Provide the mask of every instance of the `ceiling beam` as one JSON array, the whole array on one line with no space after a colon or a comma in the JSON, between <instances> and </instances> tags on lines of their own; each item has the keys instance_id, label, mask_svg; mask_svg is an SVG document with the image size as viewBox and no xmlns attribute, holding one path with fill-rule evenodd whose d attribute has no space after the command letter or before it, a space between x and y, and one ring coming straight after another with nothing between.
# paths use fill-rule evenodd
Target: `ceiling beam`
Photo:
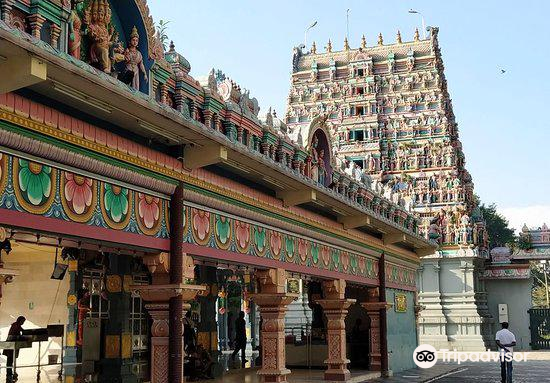
<instances>
[{"instance_id":1,"label":"ceiling beam","mask_svg":"<svg viewBox=\"0 0 550 383\"><path fill-rule=\"evenodd\" d=\"M305 189L307 190L285 191L278 191L276 194L278 199L282 199L285 207L288 207L311 202L316 201L317 199L316 191L312 189Z\"/></svg>"},{"instance_id":2,"label":"ceiling beam","mask_svg":"<svg viewBox=\"0 0 550 383\"><path fill-rule=\"evenodd\" d=\"M186 146L184 153L184 166L189 169L196 169L226 161L228 157L227 148L219 144L210 144L212 145L200 146Z\"/></svg>"},{"instance_id":3,"label":"ceiling beam","mask_svg":"<svg viewBox=\"0 0 550 383\"><path fill-rule=\"evenodd\" d=\"M0 93L5 93L10 92L36 84L47 80L47 63L36 57L28 55L18 55L16 56L11 56L8 58L0 58L0 73L4 74L0 83Z\"/></svg>"},{"instance_id":4,"label":"ceiling beam","mask_svg":"<svg viewBox=\"0 0 550 383\"><path fill-rule=\"evenodd\" d=\"M383 239L384 245L389 245L401 242L405 242L406 240L406 234L402 233L389 233L383 235Z\"/></svg>"},{"instance_id":5,"label":"ceiling beam","mask_svg":"<svg viewBox=\"0 0 550 383\"><path fill-rule=\"evenodd\" d=\"M370 218L365 214L359 214L361 215L343 216L338 217L338 222L342 224L343 224L344 229L351 229L363 226L367 226L371 224Z\"/></svg>"}]
</instances>

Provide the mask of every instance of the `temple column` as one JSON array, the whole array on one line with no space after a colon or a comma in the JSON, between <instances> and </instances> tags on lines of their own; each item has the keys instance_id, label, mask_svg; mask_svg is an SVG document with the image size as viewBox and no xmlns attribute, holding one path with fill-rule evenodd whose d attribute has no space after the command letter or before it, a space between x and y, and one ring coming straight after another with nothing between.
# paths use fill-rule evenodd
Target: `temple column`
<instances>
[{"instance_id":1,"label":"temple column","mask_svg":"<svg viewBox=\"0 0 550 383\"><path fill-rule=\"evenodd\" d=\"M370 338L369 359L370 369L376 371L381 371L383 377L389 375L389 365L387 343L387 309L393 305L386 302L386 294L385 289L386 285L385 278L385 256L383 252L378 263L379 275L379 287L369 289L367 302L360 304L366 310L370 320Z\"/></svg>"},{"instance_id":2,"label":"temple column","mask_svg":"<svg viewBox=\"0 0 550 383\"><path fill-rule=\"evenodd\" d=\"M212 128L213 114L212 110L206 109L203 112L203 113L205 121L205 126L209 128Z\"/></svg>"},{"instance_id":3,"label":"temple column","mask_svg":"<svg viewBox=\"0 0 550 383\"><path fill-rule=\"evenodd\" d=\"M346 280L329 280L322 283L325 298L316 301L322 307L327 319L328 358L324 363L328 365L323 378L328 381L344 381L350 379L350 372L346 365L351 361L347 359L346 350L346 337L345 320L349 307L357 300L345 298Z\"/></svg>"},{"instance_id":4,"label":"temple column","mask_svg":"<svg viewBox=\"0 0 550 383\"><path fill-rule=\"evenodd\" d=\"M369 339L369 369L373 371L380 371L381 369L380 335L380 308L381 306L379 302L368 302L364 303L361 303L361 305L367 312L370 321L369 332L370 330Z\"/></svg>"},{"instance_id":5,"label":"temple column","mask_svg":"<svg viewBox=\"0 0 550 383\"><path fill-rule=\"evenodd\" d=\"M194 279L194 266L193 259L183 252L183 226L184 212L183 183L179 183L172 197L170 207L170 231L171 235L170 248L170 254L165 253L145 256L143 261L148 267L152 275L152 285L133 287L148 305L154 322L157 316L157 327L151 331L157 334L155 338L156 346L151 349L151 362L155 369L155 373L151 373L151 383L184 383L183 364L184 353L183 336L183 320L185 313L189 308L188 302L195 299L196 295L203 294L206 290L206 286L187 284L188 281ZM168 322L164 321L168 314ZM164 338L168 336L167 344Z\"/></svg>"},{"instance_id":6,"label":"temple column","mask_svg":"<svg viewBox=\"0 0 550 383\"><path fill-rule=\"evenodd\" d=\"M286 293L286 271L282 269L270 269L256 272L259 288L259 292L251 295L251 298L259 308L261 319L261 331L260 335L262 366L258 372L263 382L286 382L286 376L290 374L290 370L286 368L285 347L285 315L287 310L287 306L294 300L298 298L297 294Z\"/></svg>"},{"instance_id":7,"label":"temple column","mask_svg":"<svg viewBox=\"0 0 550 383\"><path fill-rule=\"evenodd\" d=\"M170 104L168 103L169 97L169 92L168 85L165 83L161 85L161 103L166 105Z\"/></svg>"},{"instance_id":8,"label":"temple column","mask_svg":"<svg viewBox=\"0 0 550 383\"><path fill-rule=\"evenodd\" d=\"M148 255L143 258L143 262L148 268L152 276L152 285L131 286L133 290L139 293L152 320L151 331L151 356L150 363L151 370L150 383L183 383L183 318L190 306L187 302L204 293L207 287L182 283L170 283L170 269L175 266L169 262L173 259L167 252L154 255ZM193 268L191 257L185 256L186 262L183 268L188 270ZM180 338L180 342L176 339L176 335ZM181 356L181 363L177 362ZM181 322L177 320L181 316Z\"/></svg>"},{"instance_id":9,"label":"temple column","mask_svg":"<svg viewBox=\"0 0 550 383\"><path fill-rule=\"evenodd\" d=\"M149 303L144 306L148 311L152 321L150 333L151 337L150 344L151 359L150 360L150 376L151 382L160 383L169 382L168 375L169 347L169 307L168 303Z\"/></svg>"},{"instance_id":10,"label":"temple column","mask_svg":"<svg viewBox=\"0 0 550 383\"><path fill-rule=\"evenodd\" d=\"M5 24L11 25L11 14L12 8L16 1L12 0L5 0L3 1L2 1L0 6L1 16L1 20L2 20L7 23Z\"/></svg>"},{"instance_id":11,"label":"temple column","mask_svg":"<svg viewBox=\"0 0 550 383\"><path fill-rule=\"evenodd\" d=\"M50 45L55 48L58 48L58 43L61 32L61 27L60 27L57 25L52 23L51 26L51 37L50 35L51 40Z\"/></svg>"},{"instance_id":12,"label":"temple column","mask_svg":"<svg viewBox=\"0 0 550 383\"><path fill-rule=\"evenodd\" d=\"M46 19L42 16L38 14L34 14L27 17L29 24L31 28L31 35L38 39L40 39L41 35L41 29L43 24Z\"/></svg>"}]
</instances>

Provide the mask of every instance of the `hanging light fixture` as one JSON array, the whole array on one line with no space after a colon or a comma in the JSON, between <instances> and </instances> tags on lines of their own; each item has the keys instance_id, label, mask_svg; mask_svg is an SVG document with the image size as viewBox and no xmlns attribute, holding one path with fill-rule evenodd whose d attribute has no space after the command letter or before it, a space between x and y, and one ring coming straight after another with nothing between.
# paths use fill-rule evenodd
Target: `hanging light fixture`
<instances>
[{"instance_id":1,"label":"hanging light fixture","mask_svg":"<svg viewBox=\"0 0 550 383\"><path fill-rule=\"evenodd\" d=\"M51 279L58 280L63 280L64 277L68 268L68 264L60 263L58 263L58 255L59 247L56 247L56 251L54 263L54 268L51 277Z\"/></svg>"}]
</instances>

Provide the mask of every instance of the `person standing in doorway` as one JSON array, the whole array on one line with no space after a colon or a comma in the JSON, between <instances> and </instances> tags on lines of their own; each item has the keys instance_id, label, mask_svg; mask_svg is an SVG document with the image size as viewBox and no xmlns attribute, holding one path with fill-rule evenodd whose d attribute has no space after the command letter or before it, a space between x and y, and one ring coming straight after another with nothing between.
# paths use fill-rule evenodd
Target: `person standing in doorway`
<instances>
[{"instance_id":1,"label":"person standing in doorway","mask_svg":"<svg viewBox=\"0 0 550 383\"><path fill-rule=\"evenodd\" d=\"M244 320L245 315L244 311L240 311L238 317L235 322L235 348L231 356L232 360L234 360L240 349L241 353L241 366L244 368L247 361L245 359L245 352L247 343L246 330L246 323L245 318Z\"/></svg>"},{"instance_id":2,"label":"person standing in doorway","mask_svg":"<svg viewBox=\"0 0 550 383\"><path fill-rule=\"evenodd\" d=\"M17 380L17 374L14 374L13 368L14 362L14 358L18 358L19 350L4 350L3 353L7 358L6 373L6 382L10 383L15 380ZM11 324L6 341L10 342L15 341L21 340L23 328L22 327L26 320L25 316L19 316L15 322Z\"/></svg>"},{"instance_id":3,"label":"person standing in doorway","mask_svg":"<svg viewBox=\"0 0 550 383\"><path fill-rule=\"evenodd\" d=\"M510 331L508 329L509 324L506 322L501 323L502 329L496 333L496 343L500 350L501 354L501 383L512 383L512 369L513 371L512 363L513 347L516 343L515 335ZM506 359L510 359L509 361Z\"/></svg>"}]
</instances>

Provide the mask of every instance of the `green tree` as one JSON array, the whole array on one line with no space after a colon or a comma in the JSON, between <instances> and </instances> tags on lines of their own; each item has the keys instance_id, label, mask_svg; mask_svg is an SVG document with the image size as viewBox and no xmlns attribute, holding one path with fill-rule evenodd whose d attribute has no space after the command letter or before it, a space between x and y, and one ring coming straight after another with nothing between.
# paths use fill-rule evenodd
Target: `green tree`
<instances>
[{"instance_id":1,"label":"green tree","mask_svg":"<svg viewBox=\"0 0 550 383\"><path fill-rule=\"evenodd\" d=\"M547 294L547 283L550 283L548 272L548 267L545 271L545 266L542 262L533 261L531 264L531 274L533 278L532 295L532 301L533 307L548 307L546 298ZM545 272L547 273L546 278L545 277Z\"/></svg>"},{"instance_id":2,"label":"green tree","mask_svg":"<svg viewBox=\"0 0 550 383\"><path fill-rule=\"evenodd\" d=\"M498 213L496 205L494 203L489 205L480 204L480 210L485 220L489 239L489 244L490 248L498 247L508 245L513 245L516 240L514 229L509 227L509 222L502 214Z\"/></svg>"}]
</instances>

